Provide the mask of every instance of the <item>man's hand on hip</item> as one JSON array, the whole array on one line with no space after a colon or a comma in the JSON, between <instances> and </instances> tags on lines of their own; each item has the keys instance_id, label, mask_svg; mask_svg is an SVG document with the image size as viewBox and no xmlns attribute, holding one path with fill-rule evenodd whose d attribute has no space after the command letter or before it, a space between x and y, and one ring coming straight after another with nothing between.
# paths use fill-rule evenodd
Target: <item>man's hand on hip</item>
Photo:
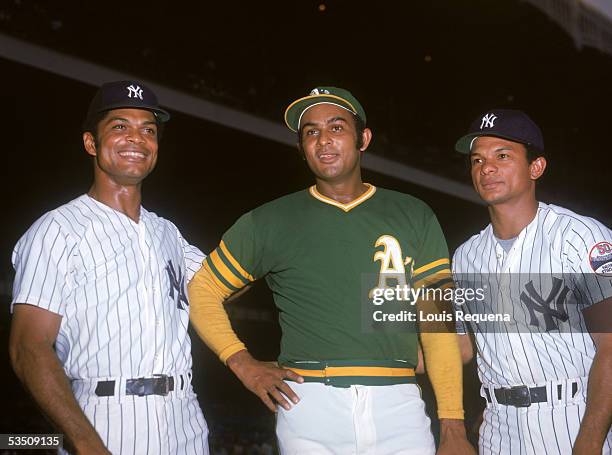
<instances>
[{"instance_id":1,"label":"man's hand on hip","mask_svg":"<svg viewBox=\"0 0 612 455\"><path fill-rule=\"evenodd\" d=\"M288 385L283 381L286 379L301 383L304 381L302 377L290 370L278 367L274 362L262 362L255 359L245 350L242 350L228 358L227 365L241 381L247 389L256 394L271 411L276 412L276 408L277 404L282 406L286 410L291 409L291 405L287 398L294 404L299 403L299 398Z\"/></svg>"}]
</instances>

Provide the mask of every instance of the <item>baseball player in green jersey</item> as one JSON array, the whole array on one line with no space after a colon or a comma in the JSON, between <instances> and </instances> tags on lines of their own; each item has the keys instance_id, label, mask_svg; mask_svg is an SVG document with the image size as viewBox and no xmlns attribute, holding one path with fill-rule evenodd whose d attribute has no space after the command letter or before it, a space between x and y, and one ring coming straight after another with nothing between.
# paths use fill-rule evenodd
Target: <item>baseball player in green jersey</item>
<instances>
[{"instance_id":1,"label":"baseball player in green jersey","mask_svg":"<svg viewBox=\"0 0 612 455\"><path fill-rule=\"evenodd\" d=\"M276 430L282 454L433 454L436 449L415 377L419 334L414 330L386 330L380 325L372 331L363 323L364 303L380 290L391 290L389 281L417 288L446 289L452 286L447 246L437 219L426 204L408 195L376 187L361 180L360 160L372 137L362 106L347 90L321 86L288 106L284 117L289 128L298 133L298 146L317 183L305 190L274 200L243 215L223 236L219 246L209 255L190 283L191 319L199 335L219 356L251 392L255 392L272 411L279 404ZM461 359L455 333L424 331L421 323L421 341L428 373L435 391L441 423L440 454L474 454L466 438L463 423ZM264 277L273 293L283 331L278 366L254 359L232 330L222 301L254 280ZM416 307L431 312L431 307L419 302Z\"/></svg>"}]
</instances>

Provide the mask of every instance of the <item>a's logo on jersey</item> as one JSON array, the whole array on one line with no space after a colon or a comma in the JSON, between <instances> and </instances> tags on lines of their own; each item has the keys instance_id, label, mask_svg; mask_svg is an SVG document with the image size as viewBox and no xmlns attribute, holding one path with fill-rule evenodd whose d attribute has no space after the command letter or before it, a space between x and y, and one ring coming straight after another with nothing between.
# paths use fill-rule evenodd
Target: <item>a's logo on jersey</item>
<instances>
[{"instance_id":1,"label":"a's logo on jersey","mask_svg":"<svg viewBox=\"0 0 612 455\"><path fill-rule=\"evenodd\" d=\"M375 262L380 260L380 269L379 280L377 288L385 288L399 285L403 287L407 285L405 265L409 265L412 272L413 264L411 258L407 257L405 261L402 254L401 246L395 237L388 235L383 235L376 240L375 247L383 246L383 251L376 251L373 258ZM393 285L388 281L393 281Z\"/></svg>"},{"instance_id":2,"label":"a's logo on jersey","mask_svg":"<svg viewBox=\"0 0 612 455\"><path fill-rule=\"evenodd\" d=\"M605 241L595 244L591 249L589 255L589 263L593 271L597 274L608 276L612 276L612 243Z\"/></svg>"},{"instance_id":3,"label":"a's logo on jersey","mask_svg":"<svg viewBox=\"0 0 612 455\"><path fill-rule=\"evenodd\" d=\"M480 127L481 131L484 128L492 128L494 125L494 123L497 118L493 113L486 113L482 118L481 124Z\"/></svg>"},{"instance_id":4,"label":"a's logo on jersey","mask_svg":"<svg viewBox=\"0 0 612 455\"><path fill-rule=\"evenodd\" d=\"M570 318L565 310L564 305L569 289L567 286L563 286L563 280L553 277L552 286L550 293L545 299L539 295L534 286L533 281L528 282L525 288L527 292L523 291L520 296L520 300L524 303L529 312L530 318L529 324L536 327L540 326L536 312L542 314L544 318L546 332L559 329L558 324L555 319L565 322Z\"/></svg>"},{"instance_id":5,"label":"a's logo on jersey","mask_svg":"<svg viewBox=\"0 0 612 455\"><path fill-rule=\"evenodd\" d=\"M138 98L143 101L143 91L141 87L139 86L134 87L134 85L129 85L131 86L126 87L128 91L128 97L131 98Z\"/></svg>"},{"instance_id":6,"label":"a's logo on jersey","mask_svg":"<svg viewBox=\"0 0 612 455\"><path fill-rule=\"evenodd\" d=\"M169 259L165 268L168 274L170 285L169 296L176 300L177 308L182 310L186 310L186 307L189 305L186 293L185 292L185 278L180 269L178 271L178 275L171 261Z\"/></svg>"}]
</instances>

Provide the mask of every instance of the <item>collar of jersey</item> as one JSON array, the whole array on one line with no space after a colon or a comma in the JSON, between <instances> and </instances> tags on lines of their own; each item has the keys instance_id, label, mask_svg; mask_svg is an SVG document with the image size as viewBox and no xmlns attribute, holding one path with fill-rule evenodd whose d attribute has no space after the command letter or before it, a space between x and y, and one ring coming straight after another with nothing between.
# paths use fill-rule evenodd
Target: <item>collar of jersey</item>
<instances>
[{"instance_id":1,"label":"collar of jersey","mask_svg":"<svg viewBox=\"0 0 612 455\"><path fill-rule=\"evenodd\" d=\"M522 245L527 237L531 235L537 231L538 220L540 216L542 210L545 210L548 206L542 202L538 202L538 208L535 215L534 219L529 222L520 232L513 240L514 240L511 250L518 245ZM492 222L487 226L488 234L493 241L493 245L495 245L495 249L499 252L504 255L510 254L504 250L494 232Z\"/></svg>"},{"instance_id":2,"label":"collar of jersey","mask_svg":"<svg viewBox=\"0 0 612 455\"><path fill-rule=\"evenodd\" d=\"M343 204L325 196L318 192L315 185L311 186L309 189L310 194L315 198L322 202L339 208L346 212L350 211L350 210L359 205L368 199L373 196L376 191L376 187L367 183L363 183L369 188L363 194L356 199L346 204Z\"/></svg>"},{"instance_id":3,"label":"collar of jersey","mask_svg":"<svg viewBox=\"0 0 612 455\"><path fill-rule=\"evenodd\" d=\"M140 209L140 215L139 222L136 222L125 214L97 200L89 195L86 192L83 196L85 199L85 201L89 201L89 203L103 210L116 214L120 217L125 219L134 226L138 226L146 217L147 216L147 212L141 204Z\"/></svg>"}]
</instances>

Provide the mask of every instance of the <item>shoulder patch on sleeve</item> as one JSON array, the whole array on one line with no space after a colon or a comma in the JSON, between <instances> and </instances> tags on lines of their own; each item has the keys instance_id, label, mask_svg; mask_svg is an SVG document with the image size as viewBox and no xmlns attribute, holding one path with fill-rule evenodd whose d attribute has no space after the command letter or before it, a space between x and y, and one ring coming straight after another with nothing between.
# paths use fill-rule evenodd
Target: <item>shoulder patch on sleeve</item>
<instances>
[{"instance_id":1,"label":"shoulder patch on sleeve","mask_svg":"<svg viewBox=\"0 0 612 455\"><path fill-rule=\"evenodd\" d=\"M605 276L612 276L612 244L606 241L602 241L592 246L589 253L589 263L594 272L597 274Z\"/></svg>"}]
</instances>

